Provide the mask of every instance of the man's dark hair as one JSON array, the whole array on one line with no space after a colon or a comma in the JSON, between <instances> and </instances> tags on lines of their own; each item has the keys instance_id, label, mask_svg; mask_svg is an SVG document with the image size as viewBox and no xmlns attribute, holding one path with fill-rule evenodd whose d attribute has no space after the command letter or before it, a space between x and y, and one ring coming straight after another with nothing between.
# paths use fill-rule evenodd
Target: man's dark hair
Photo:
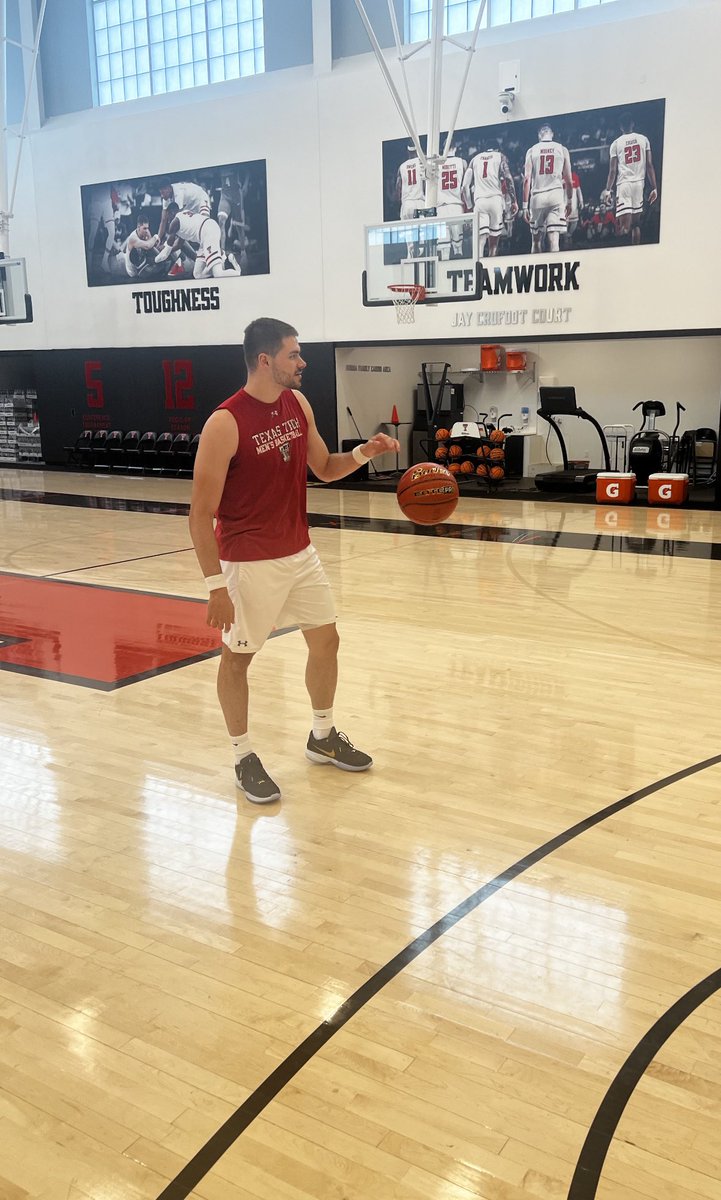
<instances>
[{"instance_id":1,"label":"man's dark hair","mask_svg":"<svg viewBox=\"0 0 721 1200\"><path fill-rule=\"evenodd\" d=\"M251 371L257 369L259 353L264 353L274 357L280 350L284 339L298 336L298 331L288 323L272 318L260 318L251 322L245 330L243 348L247 370Z\"/></svg>"},{"instance_id":2,"label":"man's dark hair","mask_svg":"<svg viewBox=\"0 0 721 1200\"><path fill-rule=\"evenodd\" d=\"M167 207L166 211L171 218L176 216L179 213L180 209L178 204L172 201Z\"/></svg>"},{"instance_id":3,"label":"man's dark hair","mask_svg":"<svg viewBox=\"0 0 721 1200\"><path fill-rule=\"evenodd\" d=\"M633 115L629 112L624 112L620 118L619 124L623 133L629 133L635 130L635 121Z\"/></svg>"},{"instance_id":4,"label":"man's dark hair","mask_svg":"<svg viewBox=\"0 0 721 1200\"><path fill-rule=\"evenodd\" d=\"M137 215L136 228L143 224L148 225L150 224L150 215L147 210L139 210Z\"/></svg>"}]
</instances>

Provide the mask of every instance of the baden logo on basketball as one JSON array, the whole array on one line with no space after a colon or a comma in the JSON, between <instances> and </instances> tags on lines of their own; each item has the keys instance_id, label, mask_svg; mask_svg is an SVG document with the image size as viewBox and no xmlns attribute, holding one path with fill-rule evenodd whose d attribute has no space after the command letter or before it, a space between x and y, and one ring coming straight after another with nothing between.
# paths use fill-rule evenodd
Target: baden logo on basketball
<instances>
[{"instance_id":1,"label":"baden logo on basketball","mask_svg":"<svg viewBox=\"0 0 721 1200\"><path fill-rule=\"evenodd\" d=\"M413 482L429 476L446 476L449 474L445 468L433 463L428 463L410 468L410 477Z\"/></svg>"},{"instance_id":2,"label":"baden logo on basketball","mask_svg":"<svg viewBox=\"0 0 721 1200\"><path fill-rule=\"evenodd\" d=\"M447 519L454 511L458 502L459 492L458 485L453 475L444 467L435 463L424 463L409 468L399 480L397 488L397 498L400 507L405 516L415 523L425 525L437 524Z\"/></svg>"}]
</instances>

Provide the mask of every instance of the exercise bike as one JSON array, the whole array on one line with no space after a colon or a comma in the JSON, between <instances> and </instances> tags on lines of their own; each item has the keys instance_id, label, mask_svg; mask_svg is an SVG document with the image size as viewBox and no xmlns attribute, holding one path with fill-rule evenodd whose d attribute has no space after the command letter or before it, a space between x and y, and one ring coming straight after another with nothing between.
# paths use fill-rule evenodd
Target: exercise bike
<instances>
[{"instance_id":1,"label":"exercise bike","mask_svg":"<svg viewBox=\"0 0 721 1200\"><path fill-rule=\"evenodd\" d=\"M681 402L676 402L676 421L672 435L656 427L657 418L666 416L666 410L663 402L650 400L637 403L632 410L641 409L643 420L640 428L629 441L627 470L635 474L637 487L647 487L650 474L673 471L679 444L678 429L682 412L686 411Z\"/></svg>"}]
</instances>

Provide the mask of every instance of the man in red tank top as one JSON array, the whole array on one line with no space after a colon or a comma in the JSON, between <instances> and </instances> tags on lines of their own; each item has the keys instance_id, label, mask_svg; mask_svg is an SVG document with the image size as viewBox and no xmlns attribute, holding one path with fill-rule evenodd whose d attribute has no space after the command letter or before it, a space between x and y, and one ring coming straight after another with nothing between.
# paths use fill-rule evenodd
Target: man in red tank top
<instances>
[{"instance_id":1,"label":"man in red tank top","mask_svg":"<svg viewBox=\"0 0 721 1200\"><path fill-rule=\"evenodd\" d=\"M372 759L335 728L332 711L337 679L338 636L335 621L335 608L328 580L309 536L306 506L306 466L324 483L341 479L375 456L400 450L397 440L379 433L349 453L330 453L317 428L310 404L299 391L304 364L294 327L272 318L261 318L249 324L243 340L248 382L209 416L201 435L195 464L190 516L191 537L209 592L207 624L222 631L223 642L218 678L218 695L235 754L236 784L252 803L268 803L280 799L280 791L253 750L248 733L248 667L273 629L298 624L308 646L306 681L313 711L313 725L305 751L310 762L361 772L372 766Z\"/></svg>"}]
</instances>

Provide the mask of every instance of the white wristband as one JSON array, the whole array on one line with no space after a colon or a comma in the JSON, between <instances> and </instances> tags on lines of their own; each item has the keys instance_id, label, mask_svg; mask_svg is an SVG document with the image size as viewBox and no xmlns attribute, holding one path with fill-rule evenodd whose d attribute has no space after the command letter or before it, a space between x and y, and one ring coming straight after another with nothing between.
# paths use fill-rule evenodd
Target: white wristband
<instances>
[{"instance_id":1,"label":"white wristband","mask_svg":"<svg viewBox=\"0 0 721 1200\"><path fill-rule=\"evenodd\" d=\"M366 465L369 461L369 456L364 455L360 446L354 446L351 452L353 459L360 465Z\"/></svg>"},{"instance_id":2,"label":"white wristband","mask_svg":"<svg viewBox=\"0 0 721 1200\"><path fill-rule=\"evenodd\" d=\"M227 587L225 578L221 573L205 578L205 583L207 587L209 595L212 591Z\"/></svg>"}]
</instances>

